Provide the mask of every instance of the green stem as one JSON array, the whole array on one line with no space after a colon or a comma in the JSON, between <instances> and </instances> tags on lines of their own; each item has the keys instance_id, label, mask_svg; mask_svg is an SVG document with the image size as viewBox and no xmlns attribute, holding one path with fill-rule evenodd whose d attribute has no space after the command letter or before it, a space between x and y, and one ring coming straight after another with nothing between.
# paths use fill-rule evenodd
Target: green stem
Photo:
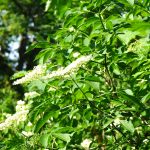
<instances>
[{"instance_id":1,"label":"green stem","mask_svg":"<svg viewBox=\"0 0 150 150\"><path fill-rule=\"evenodd\" d=\"M71 74L70 76L72 80L76 85L80 91L81 91L85 98L88 102L90 104L91 108L93 107L96 108L100 113L101 111L95 106L94 102L90 101L86 95L83 91L79 86L75 80L71 77Z\"/></svg>"}]
</instances>

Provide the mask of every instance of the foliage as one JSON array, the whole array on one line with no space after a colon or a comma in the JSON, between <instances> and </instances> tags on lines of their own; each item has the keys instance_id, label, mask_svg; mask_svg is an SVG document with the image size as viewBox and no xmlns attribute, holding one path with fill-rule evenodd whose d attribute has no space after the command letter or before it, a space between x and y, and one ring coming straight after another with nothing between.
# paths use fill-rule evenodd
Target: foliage
<instances>
[{"instance_id":1,"label":"foliage","mask_svg":"<svg viewBox=\"0 0 150 150\"><path fill-rule=\"evenodd\" d=\"M63 23L62 27L49 37L50 41L44 41L37 43L33 43L28 52L32 51L33 48L37 46L44 49L34 58L39 61L40 66L46 65L46 72L38 77L34 78L28 83L24 84L29 97L25 97L27 103L31 103L31 106L28 118L24 124L19 125L19 129L12 128L10 131L3 131L2 135L4 140L0 146L3 149L17 149L16 146L21 146L25 149L58 149L62 150L81 149L104 149L120 149L118 150L127 149L127 150L134 149L145 150L149 149L150 130L149 117L150 110L149 103L150 96L149 92L150 88L150 50L149 38L150 28L149 18L150 12L149 8L150 4L148 0L121 0L117 1L105 0L93 0L89 1L83 0L79 2L75 1L69 1L65 8L62 3L47 0L45 11L49 12L55 5L56 13ZM59 75L55 78L43 78L47 75L61 71L72 63L84 56L92 55L91 60L85 64L79 65L77 70L73 70L66 75ZM21 131L31 132L35 134L25 136ZM15 147L10 147L10 143L16 140ZM26 76L31 74L36 71L34 69L25 75ZM60 14L60 8L64 8ZM90 142L84 146L85 142ZM32 124L29 126L29 121Z\"/></svg>"}]
</instances>

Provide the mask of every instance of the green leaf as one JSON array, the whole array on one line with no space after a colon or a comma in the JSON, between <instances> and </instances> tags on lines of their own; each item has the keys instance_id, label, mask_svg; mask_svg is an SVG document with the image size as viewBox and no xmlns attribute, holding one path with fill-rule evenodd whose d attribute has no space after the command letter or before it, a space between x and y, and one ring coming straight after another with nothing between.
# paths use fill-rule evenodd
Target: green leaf
<instances>
[{"instance_id":1,"label":"green leaf","mask_svg":"<svg viewBox=\"0 0 150 150\"><path fill-rule=\"evenodd\" d=\"M107 21L106 24L107 29L112 30L113 29L113 25L111 21Z\"/></svg>"},{"instance_id":2,"label":"green leaf","mask_svg":"<svg viewBox=\"0 0 150 150\"><path fill-rule=\"evenodd\" d=\"M72 42L73 38L73 35L70 35L65 38L65 42L70 42L68 43Z\"/></svg>"},{"instance_id":3,"label":"green leaf","mask_svg":"<svg viewBox=\"0 0 150 150\"><path fill-rule=\"evenodd\" d=\"M133 6L134 4L134 0L127 0L128 3Z\"/></svg>"},{"instance_id":4,"label":"green leaf","mask_svg":"<svg viewBox=\"0 0 150 150\"><path fill-rule=\"evenodd\" d=\"M47 113L44 109L43 111L45 112L43 116L43 117L40 118L37 122L35 126L34 132L37 132L35 133L39 132L39 131L44 125L48 120L51 116L52 118L55 113L59 108L57 105L50 105L52 106L48 108L50 109L47 110Z\"/></svg>"},{"instance_id":5,"label":"green leaf","mask_svg":"<svg viewBox=\"0 0 150 150\"><path fill-rule=\"evenodd\" d=\"M150 100L150 93L146 94L142 99L141 102L144 104L148 103L146 102Z\"/></svg>"},{"instance_id":6,"label":"green leaf","mask_svg":"<svg viewBox=\"0 0 150 150\"><path fill-rule=\"evenodd\" d=\"M134 95L131 89L127 89L126 88L125 93L131 96L133 96Z\"/></svg>"},{"instance_id":7,"label":"green leaf","mask_svg":"<svg viewBox=\"0 0 150 150\"><path fill-rule=\"evenodd\" d=\"M124 128L132 133L135 131L133 130L135 130L133 125L131 121L124 120L120 120L120 121Z\"/></svg>"},{"instance_id":8,"label":"green leaf","mask_svg":"<svg viewBox=\"0 0 150 150\"><path fill-rule=\"evenodd\" d=\"M42 42L34 43L31 45L29 47L26 52L27 53L31 51L36 48L43 48L41 49L48 48L50 45L50 43L45 41L40 41Z\"/></svg>"},{"instance_id":9,"label":"green leaf","mask_svg":"<svg viewBox=\"0 0 150 150\"><path fill-rule=\"evenodd\" d=\"M90 85L95 91L99 91L100 87L100 84L97 82L91 82L93 81L89 82L91 81L86 81L86 83Z\"/></svg>"},{"instance_id":10,"label":"green leaf","mask_svg":"<svg viewBox=\"0 0 150 150\"><path fill-rule=\"evenodd\" d=\"M113 63L112 66L113 71L116 75L120 75L120 71L118 65Z\"/></svg>"},{"instance_id":11,"label":"green leaf","mask_svg":"<svg viewBox=\"0 0 150 150\"><path fill-rule=\"evenodd\" d=\"M46 135L42 135L40 138L40 142L42 145L43 146L46 148L48 145L49 136L51 135L47 134L44 134Z\"/></svg>"},{"instance_id":12,"label":"green leaf","mask_svg":"<svg viewBox=\"0 0 150 150\"><path fill-rule=\"evenodd\" d=\"M85 38L83 42L83 43L85 46L89 46L90 43L90 39L89 38Z\"/></svg>"},{"instance_id":13,"label":"green leaf","mask_svg":"<svg viewBox=\"0 0 150 150\"><path fill-rule=\"evenodd\" d=\"M87 76L86 78L85 76L85 80L97 82L100 82L100 78L95 76Z\"/></svg>"},{"instance_id":14,"label":"green leaf","mask_svg":"<svg viewBox=\"0 0 150 150\"><path fill-rule=\"evenodd\" d=\"M130 41L130 40L135 38L136 34L137 35L139 34L135 31L132 31L122 28L120 32L122 31L122 33L120 34L118 34L118 38L127 45Z\"/></svg>"},{"instance_id":15,"label":"green leaf","mask_svg":"<svg viewBox=\"0 0 150 150\"><path fill-rule=\"evenodd\" d=\"M35 90L45 91L44 90L46 86L46 83L43 82L39 80L35 80L31 82L28 86L28 87L30 91Z\"/></svg>"},{"instance_id":16,"label":"green leaf","mask_svg":"<svg viewBox=\"0 0 150 150\"><path fill-rule=\"evenodd\" d=\"M11 81L12 80L22 77L26 75L27 71L20 71L16 73L11 77Z\"/></svg>"},{"instance_id":17,"label":"green leaf","mask_svg":"<svg viewBox=\"0 0 150 150\"><path fill-rule=\"evenodd\" d=\"M112 123L114 119L108 119L106 123L104 123L103 128L104 129Z\"/></svg>"},{"instance_id":18,"label":"green leaf","mask_svg":"<svg viewBox=\"0 0 150 150\"><path fill-rule=\"evenodd\" d=\"M71 139L71 137L70 139L71 134L63 133L53 133L51 134L57 138L61 139L61 140L66 142L69 143Z\"/></svg>"}]
</instances>

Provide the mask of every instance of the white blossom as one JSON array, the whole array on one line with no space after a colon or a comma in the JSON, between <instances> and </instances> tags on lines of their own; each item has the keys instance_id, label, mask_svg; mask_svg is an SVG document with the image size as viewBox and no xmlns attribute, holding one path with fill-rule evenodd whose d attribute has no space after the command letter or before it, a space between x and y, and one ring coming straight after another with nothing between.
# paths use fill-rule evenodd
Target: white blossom
<instances>
[{"instance_id":1,"label":"white blossom","mask_svg":"<svg viewBox=\"0 0 150 150\"><path fill-rule=\"evenodd\" d=\"M121 119L117 118L114 120L114 124L115 126L120 124L120 120Z\"/></svg>"},{"instance_id":2,"label":"white blossom","mask_svg":"<svg viewBox=\"0 0 150 150\"><path fill-rule=\"evenodd\" d=\"M24 101L20 100L18 102L17 100L17 105L24 105L26 103Z\"/></svg>"},{"instance_id":3,"label":"white blossom","mask_svg":"<svg viewBox=\"0 0 150 150\"><path fill-rule=\"evenodd\" d=\"M75 28L73 26L68 29L70 33L71 32L75 31Z\"/></svg>"},{"instance_id":4,"label":"white blossom","mask_svg":"<svg viewBox=\"0 0 150 150\"><path fill-rule=\"evenodd\" d=\"M16 80L13 84L14 85L26 83L31 82L33 80L35 80L42 76L43 76L46 71L46 65L41 66L43 65L39 65L35 67L34 68L31 72L30 72L25 75L25 76L20 79Z\"/></svg>"},{"instance_id":5,"label":"white blossom","mask_svg":"<svg viewBox=\"0 0 150 150\"><path fill-rule=\"evenodd\" d=\"M143 142L144 143L148 143L150 141L148 139L144 139Z\"/></svg>"},{"instance_id":6,"label":"white blossom","mask_svg":"<svg viewBox=\"0 0 150 150\"><path fill-rule=\"evenodd\" d=\"M17 102L16 111L16 113L12 115L8 116L4 122L0 123L0 130L3 130L8 128L16 124L17 125L21 122L26 120L27 115L29 111L29 109L27 105L26 106L24 102L20 100L20 101Z\"/></svg>"},{"instance_id":7,"label":"white blossom","mask_svg":"<svg viewBox=\"0 0 150 150\"><path fill-rule=\"evenodd\" d=\"M43 77L43 79L49 79L57 77L65 76L74 72L79 69L82 65L86 63L92 59L92 56L90 55L86 55L88 56L82 56L74 61L66 67L64 68L60 68L56 71L52 71L52 72Z\"/></svg>"},{"instance_id":8,"label":"white blossom","mask_svg":"<svg viewBox=\"0 0 150 150\"><path fill-rule=\"evenodd\" d=\"M35 133L31 132L22 131L22 134L27 137L29 137L33 135Z\"/></svg>"},{"instance_id":9,"label":"white blossom","mask_svg":"<svg viewBox=\"0 0 150 150\"><path fill-rule=\"evenodd\" d=\"M24 94L26 100L27 99L34 98L38 96L40 96L40 94L35 91L31 91L33 92L29 92Z\"/></svg>"},{"instance_id":10,"label":"white blossom","mask_svg":"<svg viewBox=\"0 0 150 150\"><path fill-rule=\"evenodd\" d=\"M30 127L32 126L32 123L30 122L28 122L27 126Z\"/></svg>"},{"instance_id":11,"label":"white blossom","mask_svg":"<svg viewBox=\"0 0 150 150\"><path fill-rule=\"evenodd\" d=\"M73 57L76 58L81 54L79 52L75 52L74 54L73 52Z\"/></svg>"},{"instance_id":12,"label":"white blossom","mask_svg":"<svg viewBox=\"0 0 150 150\"><path fill-rule=\"evenodd\" d=\"M81 144L81 145L85 150L89 150L90 145L92 141L89 139L85 139Z\"/></svg>"},{"instance_id":13,"label":"white blossom","mask_svg":"<svg viewBox=\"0 0 150 150\"><path fill-rule=\"evenodd\" d=\"M59 88L55 87L51 87L47 90L50 92L51 91L55 91Z\"/></svg>"}]
</instances>

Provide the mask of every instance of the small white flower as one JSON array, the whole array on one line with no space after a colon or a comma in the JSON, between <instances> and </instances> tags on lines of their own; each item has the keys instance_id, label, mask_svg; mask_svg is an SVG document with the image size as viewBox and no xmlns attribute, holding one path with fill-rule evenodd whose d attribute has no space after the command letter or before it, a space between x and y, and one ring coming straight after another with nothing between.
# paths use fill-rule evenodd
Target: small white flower
<instances>
[{"instance_id":1,"label":"small white flower","mask_svg":"<svg viewBox=\"0 0 150 150\"><path fill-rule=\"evenodd\" d=\"M70 27L68 30L70 31L68 32L72 32L75 31L74 27Z\"/></svg>"},{"instance_id":2,"label":"small white flower","mask_svg":"<svg viewBox=\"0 0 150 150\"><path fill-rule=\"evenodd\" d=\"M40 96L40 94L35 91L31 91L33 92L29 92L24 94L25 98L25 99L29 99L34 98L38 96Z\"/></svg>"},{"instance_id":3,"label":"small white flower","mask_svg":"<svg viewBox=\"0 0 150 150\"><path fill-rule=\"evenodd\" d=\"M120 120L121 119L117 118L114 120L114 124L115 126L120 124Z\"/></svg>"},{"instance_id":4,"label":"small white flower","mask_svg":"<svg viewBox=\"0 0 150 150\"><path fill-rule=\"evenodd\" d=\"M73 52L73 57L76 58L81 54L79 52L75 52L74 54Z\"/></svg>"},{"instance_id":5,"label":"small white flower","mask_svg":"<svg viewBox=\"0 0 150 150\"><path fill-rule=\"evenodd\" d=\"M85 150L89 150L90 145L92 141L89 139L85 139L81 144L81 145Z\"/></svg>"},{"instance_id":6,"label":"small white flower","mask_svg":"<svg viewBox=\"0 0 150 150\"><path fill-rule=\"evenodd\" d=\"M148 139L144 139L143 141L144 143L148 143L150 141Z\"/></svg>"},{"instance_id":7,"label":"small white flower","mask_svg":"<svg viewBox=\"0 0 150 150\"><path fill-rule=\"evenodd\" d=\"M32 126L32 123L30 122L29 121L27 125L28 127Z\"/></svg>"},{"instance_id":8,"label":"small white flower","mask_svg":"<svg viewBox=\"0 0 150 150\"><path fill-rule=\"evenodd\" d=\"M29 137L33 135L35 133L31 132L22 131L22 134L27 137Z\"/></svg>"},{"instance_id":9,"label":"small white flower","mask_svg":"<svg viewBox=\"0 0 150 150\"><path fill-rule=\"evenodd\" d=\"M57 87L51 87L47 90L50 92L51 91L56 91L57 89Z\"/></svg>"},{"instance_id":10,"label":"small white flower","mask_svg":"<svg viewBox=\"0 0 150 150\"><path fill-rule=\"evenodd\" d=\"M17 100L17 105L24 105L26 103L24 101L20 100L18 102Z\"/></svg>"}]
</instances>

